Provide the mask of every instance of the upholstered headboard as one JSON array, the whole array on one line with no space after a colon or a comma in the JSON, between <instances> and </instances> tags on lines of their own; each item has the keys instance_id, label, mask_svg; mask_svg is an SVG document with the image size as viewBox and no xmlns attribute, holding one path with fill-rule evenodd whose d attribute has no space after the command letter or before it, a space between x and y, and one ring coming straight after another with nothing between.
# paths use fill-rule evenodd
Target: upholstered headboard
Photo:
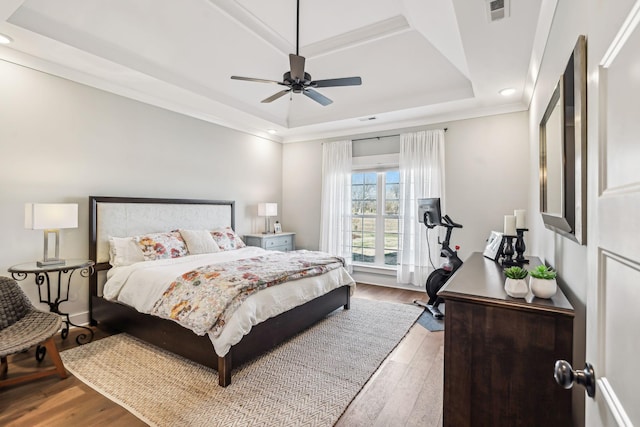
<instances>
[{"instance_id":1,"label":"upholstered headboard","mask_svg":"<svg viewBox=\"0 0 640 427\"><path fill-rule=\"evenodd\" d=\"M133 198L123 197L109 197L89 196L89 258L96 262L96 273L90 279L90 287L93 295L97 295L97 285L100 272L109 269L109 237L128 237L147 233L164 232L179 229L212 229L224 226L230 226L235 229L235 201L184 199Z\"/></svg>"}]
</instances>

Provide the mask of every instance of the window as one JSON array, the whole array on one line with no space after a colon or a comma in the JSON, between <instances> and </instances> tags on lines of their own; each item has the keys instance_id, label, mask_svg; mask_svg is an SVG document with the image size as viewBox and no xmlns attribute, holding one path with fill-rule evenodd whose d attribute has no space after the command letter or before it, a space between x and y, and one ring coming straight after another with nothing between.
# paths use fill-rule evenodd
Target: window
<instances>
[{"instance_id":1,"label":"window","mask_svg":"<svg viewBox=\"0 0 640 427\"><path fill-rule=\"evenodd\" d=\"M383 171L368 171L352 173L352 258L354 262L384 266L396 266L399 246L399 170L392 169Z\"/></svg>"}]
</instances>

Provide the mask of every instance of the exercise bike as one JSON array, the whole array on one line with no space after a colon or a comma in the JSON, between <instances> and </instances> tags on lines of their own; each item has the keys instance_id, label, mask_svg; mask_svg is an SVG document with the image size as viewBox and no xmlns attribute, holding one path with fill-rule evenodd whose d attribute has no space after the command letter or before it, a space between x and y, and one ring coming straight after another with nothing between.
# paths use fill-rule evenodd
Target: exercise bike
<instances>
[{"instance_id":1,"label":"exercise bike","mask_svg":"<svg viewBox=\"0 0 640 427\"><path fill-rule=\"evenodd\" d=\"M414 303L423 307L430 311L435 319L441 319L445 316L437 307L444 301L437 294L438 292L455 272L464 262L457 256L457 251L460 246L455 246L456 250L452 250L449 245L452 231L455 228L464 228L461 224L456 223L447 215L442 216L439 220L434 217L432 210L427 209L423 215L423 222L427 229L433 229L436 225L445 227L447 229L445 238L443 242L438 241L441 246L440 256L446 259L439 268L434 270L428 277L426 281L425 286L429 299L426 304L419 300L414 300Z\"/></svg>"}]
</instances>

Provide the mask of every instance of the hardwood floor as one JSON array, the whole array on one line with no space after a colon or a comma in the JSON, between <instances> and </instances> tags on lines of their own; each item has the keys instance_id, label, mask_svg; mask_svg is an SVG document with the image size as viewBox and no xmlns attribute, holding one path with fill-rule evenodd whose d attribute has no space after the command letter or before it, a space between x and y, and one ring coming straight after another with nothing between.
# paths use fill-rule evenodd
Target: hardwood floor
<instances>
[{"instance_id":1,"label":"hardwood floor","mask_svg":"<svg viewBox=\"0 0 640 427\"><path fill-rule=\"evenodd\" d=\"M384 362L357 396L335 425L340 427L365 426L442 426L442 398L444 333L428 331L417 323ZM103 426L107 425L130 426L142 426L147 425L121 407L95 391L70 374L66 379L51 377L17 386L0 389L0 426ZM417 299L426 299L425 293L376 286L359 284L353 297L407 303ZM11 376L33 369L36 365L34 354L35 348L28 352L9 357L9 372ZM78 332L72 330L68 339L55 338L60 351L76 346L74 339ZM97 329L95 339L102 338L110 334ZM51 365L47 355L43 364Z\"/></svg>"},{"instance_id":2,"label":"hardwood floor","mask_svg":"<svg viewBox=\"0 0 640 427\"><path fill-rule=\"evenodd\" d=\"M70 374L64 381L56 376L11 387L0 389L0 426L105 426L109 425L128 426L145 426L146 424L120 406L95 391ZM36 369L35 347L26 352L9 357L9 376L16 376L23 372ZM60 351L76 346L75 338L80 332L72 329L67 340L62 340L58 334L56 344ZM110 335L96 329L95 340ZM48 354L40 366L52 366Z\"/></svg>"},{"instance_id":3,"label":"hardwood floor","mask_svg":"<svg viewBox=\"0 0 640 427\"><path fill-rule=\"evenodd\" d=\"M416 323L396 348L383 363L336 423L336 427L371 426L419 426L423 427L442 426L444 332L431 332ZM398 289L358 284L355 297L406 303L411 303L416 299L427 300L425 292L415 292Z\"/></svg>"}]
</instances>

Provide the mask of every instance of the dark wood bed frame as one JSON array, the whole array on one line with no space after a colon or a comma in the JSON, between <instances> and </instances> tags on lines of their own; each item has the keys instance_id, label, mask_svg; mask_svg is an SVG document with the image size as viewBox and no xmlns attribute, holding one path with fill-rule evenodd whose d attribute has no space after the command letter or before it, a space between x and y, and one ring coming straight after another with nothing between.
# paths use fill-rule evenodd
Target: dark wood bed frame
<instances>
[{"instance_id":1,"label":"dark wood bed frame","mask_svg":"<svg viewBox=\"0 0 640 427\"><path fill-rule=\"evenodd\" d=\"M99 272L108 270L111 266L108 262L97 262L98 217L97 203L135 203L227 205L231 208L231 225L235 230L235 203L231 201L180 199L105 197L89 196L89 225L89 257L96 262L95 273L90 278L89 289L90 293L89 306L91 324L122 331L162 348L214 369L218 371L219 385L225 387L231 383L231 372L233 368L264 353L316 323L331 312L341 307L350 308L350 286L343 286L304 304L254 326L250 332L223 357L217 355L208 336L200 336L172 321L145 314L121 303L108 301L100 296L98 282Z\"/></svg>"}]
</instances>

